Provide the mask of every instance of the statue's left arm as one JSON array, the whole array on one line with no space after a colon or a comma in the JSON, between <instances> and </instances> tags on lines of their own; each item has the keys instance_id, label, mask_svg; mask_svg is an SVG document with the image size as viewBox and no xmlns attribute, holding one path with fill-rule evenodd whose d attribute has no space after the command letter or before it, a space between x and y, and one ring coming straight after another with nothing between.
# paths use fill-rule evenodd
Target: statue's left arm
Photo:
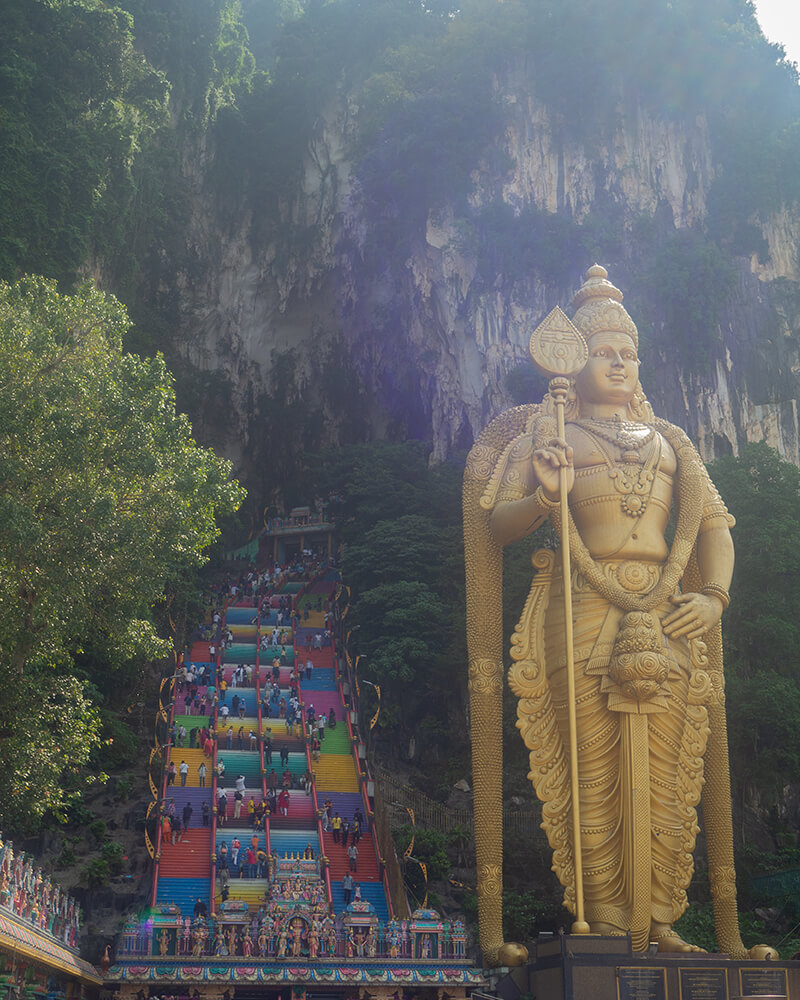
<instances>
[{"instance_id":1,"label":"statue's left arm","mask_svg":"<svg viewBox=\"0 0 800 1000\"><path fill-rule=\"evenodd\" d=\"M718 623L726 606L727 593L732 578L734 562L734 548L726 516L720 514L703 521L696 545L696 558L701 584L700 590L673 596L671 599L677 609L663 619L663 627L666 634L674 638L685 636L689 639L698 639Z\"/></svg>"},{"instance_id":2,"label":"statue's left arm","mask_svg":"<svg viewBox=\"0 0 800 1000\"><path fill-rule=\"evenodd\" d=\"M730 529L735 523L709 476L695 450L695 460L702 470L704 493L701 519L695 545L691 581L684 579L683 592L670 598L676 607L662 622L665 633L672 638L685 637L691 640L701 638L718 625L729 599L728 592L734 568L734 549Z\"/></svg>"}]
</instances>

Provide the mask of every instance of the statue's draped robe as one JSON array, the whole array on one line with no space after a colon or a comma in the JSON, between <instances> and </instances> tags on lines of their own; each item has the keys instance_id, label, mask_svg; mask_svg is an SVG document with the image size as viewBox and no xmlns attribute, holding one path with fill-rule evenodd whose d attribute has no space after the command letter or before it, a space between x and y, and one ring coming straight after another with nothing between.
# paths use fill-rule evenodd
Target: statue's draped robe
<instances>
[{"instance_id":1,"label":"statue's draped robe","mask_svg":"<svg viewBox=\"0 0 800 1000\"><path fill-rule=\"evenodd\" d=\"M665 599L643 613L628 614L592 587L574 565L572 581L582 857L586 919L592 924L603 923L632 933L634 949L646 950L652 922L671 925L687 907L686 892L693 870L692 854L697 831L696 810L703 781L703 759L709 731L707 706L711 693L704 643L664 637L659 621L675 607ZM574 912L574 890L563 582L556 553L541 551L533 557L537 572L513 641L510 683L519 698L517 724L530 751L530 777L543 804L543 825L554 853L553 867L565 888L565 904ZM526 496L531 490L530 458L536 430L518 436L504 452L483 501L487 507ZM626 592L646 598L662 577L660 564L612 559L596 563L603 576ZM681 436L679 462L696 462L695 476L703 491L699 530L720 518L732 522L697 453ZM629 657L616 646L622 623L631 648L644 650L644 670L654 663L658 678L635 690L623 680ZM596 478L601 496L605 466L578 472ZM609 502L619 502L609 479ZM680 485L676 476L677 504L681 504Z\"/></svg>"}]
</instances>

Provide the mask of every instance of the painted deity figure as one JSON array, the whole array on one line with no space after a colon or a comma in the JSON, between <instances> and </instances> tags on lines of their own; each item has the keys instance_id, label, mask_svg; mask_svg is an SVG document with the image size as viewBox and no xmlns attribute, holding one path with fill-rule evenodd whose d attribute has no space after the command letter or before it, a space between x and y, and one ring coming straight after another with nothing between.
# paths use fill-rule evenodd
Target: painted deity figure
<instances>
[{"instance_id":1,"label":"painted deity figure","mask_svg":"<svg viewBox=\"0 0 800 1000\"><path fill-rule=\"evenodd\" d=\"M298 957L301 953L303 933L303 922L298 918L291 921L291 936L292 940L291 951L292 957Z\"/></svg>"},{"instance_id":2,"label":"painted deity figure","mask_svg":"<svg viewBox=\"0 0 800 1000\"><path fill-rule=\"evenodd\" d=\"M314 960L318 958L319 948L319 930L315 922L308 934L309 959Z\"/></svg>"},{"instance_id":3,"label":"painted deity figure","mask_svg":"<svg viewBox=\"0 0 800 1000\"><path fill-rule=\"evenodd\" d=\"M494 742L502 704L501 547L531 534L549 518L559 537L570 539L571 579L564 581L557 553L543 549L533 555L534 581L512 640L510 684L518 699L518 726L530 753L531 770L566 907L576 912L565 601L569 589L572 605L578 796L586 931L614 935L630 932L636 951L656 940L661 951L696 951L671 928L686 908L705 759L705 817L720 950L744 957L736 916L720 632L734 561L730 517L693 445L682 430L655 417L639 382L638 333L605 269L595 264L574 299L576 340L585 352L583 369L570 378L555 379L541 404L514 408L497 418L478 439L468 458L464 489L471 703L481 945L489 962L524 961L524 949L503 944L500 919L502 890L501 765ZM561 347L558 328L548 333L557 374ZM557 435L558 393L565 402L565 437ZM560 491L563 483L568 493L568 524L561 524ZM676 515L674 542L665 532L672 512Z\"/></svg>"},{"instance_id":4,"label":"painted deity figure","mask_svg":"<svg viewBox=\"0 0 800 1000\"><path fill-rule=\"evenodd\" d=\"M288 940L288 933L285 926L281 928L278 938L278 946L277 953L278 957L285 957L286 955Z\"/></svg>"}]
</instances>

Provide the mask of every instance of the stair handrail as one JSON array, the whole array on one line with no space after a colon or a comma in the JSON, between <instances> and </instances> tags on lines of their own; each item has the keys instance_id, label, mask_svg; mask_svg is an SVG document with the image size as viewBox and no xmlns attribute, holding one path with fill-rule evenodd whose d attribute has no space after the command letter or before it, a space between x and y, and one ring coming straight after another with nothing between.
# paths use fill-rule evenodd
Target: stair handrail
<instances>
[{"instance_id":1,"label":"stair handrail","mask_svg":"<svg viewBox=\"0 0 800 1000\"><path fill-rule=\"evenodd\" d=\"M268 859L271 853L270 830L270 817L266 809L266 776L264 743L263 714L261 706L260 687L260 647L261 615L259 609L257 630L255 680L257 723L259 735L259 747L262 793L262 802L265 806L264 817L265 849Z\"/></svg>"},{"instance_id":2,"label":"stair handrail","mask_svg":"<svg viewBox=\"0 0 800 1000\"><path fill-rule=\"evenodd\" d=\"M176 652L176 662L175 669L172 675L170 714L167 726L167 753L163 755L161 783L161 800L158 812L158 822L154 855L154 862L153 881L151 897L151 905L156 906L157 889L160 867L160 859L162 843L162 822L166 801L167 773L168 765L171 759L172 742L169 738L169 733L174 722L175 712L175 706L177 699L177 681L179 660ZM158 729L156 723L155 740L158 741ZM159 707L163 709L159 695Z\"/></svg>"}]
</instances>

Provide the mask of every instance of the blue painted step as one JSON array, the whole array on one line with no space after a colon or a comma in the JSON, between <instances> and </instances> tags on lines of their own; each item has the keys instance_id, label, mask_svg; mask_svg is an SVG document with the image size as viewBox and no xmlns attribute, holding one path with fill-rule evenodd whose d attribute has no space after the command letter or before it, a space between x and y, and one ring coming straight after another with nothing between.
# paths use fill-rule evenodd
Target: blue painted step
<instances>
[{"instance_id":1,"label":"blue painted step","mask_svg":"<svg viewBox=\"0 0 800 1000\"><path fill-rule=\"evenodd\" d=\"M280 830L270 829L270 844L271 850L277 853L280 858L287 854L294 854L301 853L310 842L316 856L319 856L319 839L316 829L310 830L282 829Z\"/></svg>"},{"instance_id":2,"label":"blue painted step","mask_svg":"<svg viewBox=\"0 0 800 1000\"><path fill-rule=\"evenodd\" d=\"M335 691L337 687L335 679L335 672L333 668L317 668L315 667L312 672L312 676L310 680L304 680L300 683L304 694L313 691Z\"/></svg>"},{"instance_id":3,"label":"blue painted step","mask_svg":"<svg viewBox=\"0 0 800 1000\"><path fill-rule=\"evenodd\" d=\"M194 906L198 897L209 907L210 891L210 878L159 878L157 897L157 903L175 903L180 907L182 915L191 917Z\"/></svg>"},{"instance_id":4,"label":"blue painted step","mask_svg":"<svg viewBox=\"0 0 800 1000\"><path fill-rule=\"evenodd\" d=\"M361 898L374 906L379 919L383 922L388 921L388 909L382 883L358 882L357 876L354 875L354 884L361 884ZM344 894L341 881L331 881L332 898L334 910L337 915L344 910Z\"/></svg>"},{"instance_id":5,"label":"blue painted step","mask_svg":"<svg viewBox=\"0 0 800 1000\"><path fill-rule=\"evenodd\" d=\"M230 712L229 721L233 721L233 700L234 696L238 696L240 703L243 699L246 709L246 716L253 718L257 716L257 702L255 688L240 687L232 688L229 685L224 702L220 702L220 704L227 704Z\"/></svg>"},{"instance_id":6,"label":"blue painted step","mask_svg":"<svg viewBox=\"0 0 800 1000\"><path fill-rule=\"evenodd\" d=\"M227 607L225 615L225 621L230 624L250 624L253 618L258 615L258 609L250 607L249 608L241 607Z\"/></svg>"}]
</instances>

